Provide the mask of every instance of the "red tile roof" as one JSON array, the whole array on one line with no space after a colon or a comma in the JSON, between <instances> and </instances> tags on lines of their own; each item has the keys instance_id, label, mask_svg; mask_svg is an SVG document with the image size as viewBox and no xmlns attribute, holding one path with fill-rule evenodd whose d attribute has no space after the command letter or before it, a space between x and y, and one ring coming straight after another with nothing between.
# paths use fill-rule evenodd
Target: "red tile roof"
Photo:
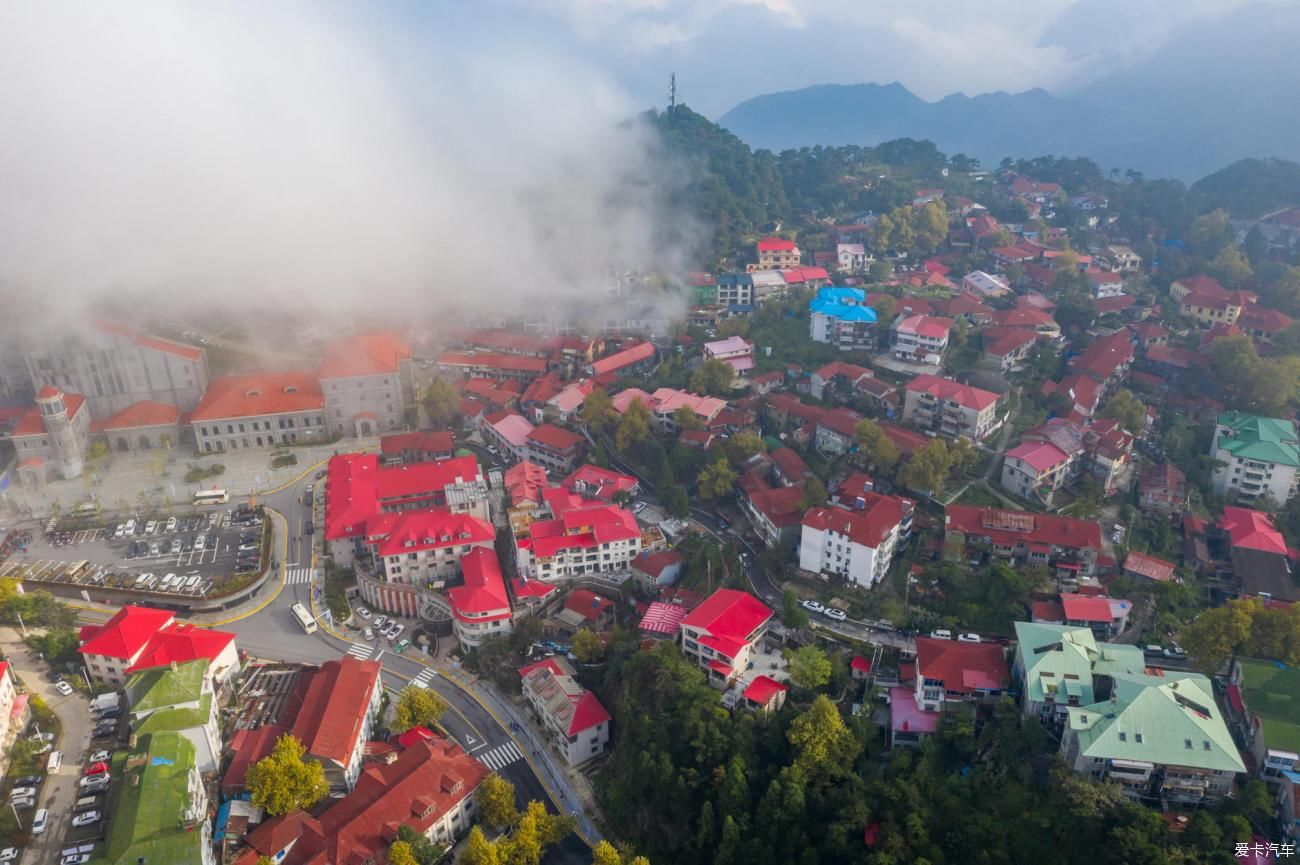
<instances>
[{"instance_id":1,"label":"red tile roof","mask_svg":"<svg viewBox=\"0 0 1300 865\"><path fill-rule=\"evenodd\" d=\"M1287 556L1288 552L1285 540L1268 514L1240 507L1230 506L1224 508L1224 512L1219 522L1219 527L1228 533L1233 547L1242 547Z\"/></svg>"},{"instance_id":2,"label":"red tile roof","mask_svg":"<svg viewBox=\"0 0 1300 865\"><path fill-rule=\"evenodd\" d=\"M175 406L149 400L134 403L110 416L102 425L105 430L125 429L169 425L176 425L180 416L180 409Z\"/></svg>"},{"instance_id":3,"label":"red tile roof","mask_svg":"<svg viewBox=\"0 0 1300 865\"><path fill-rule=\"evenodd\" d=\"M492 547L478 547L461 557L464 585L446 590L453 614L462 621L473 622L484 622L510 618L511 612L504 580L496 552Z\"/></svg>"},{"instance_id":4,"label":"red tile roof","mask_svg":"<svg viewBox=\"0 0 1300 865\"><path fill-rule=\"evenodd\" d=\"M1100 622L1109 623L1113 621L1110 598L1101 597L1091 597L1078 594L1066 593L1061 593L1060 602L1067 621Z\"/></svg>"},{"instance_id":5,"label":"red tile roof","mask_svg":"<svg viewBox=\"0 0 1300 865\"><path fill-rule=\"evenodd\" d=\"M989 537L997 544L1005 546L1034 542L1069 549L1101 549L1101 531L1098 522L1065 517L968 505L950 504L945 509L946 530L959 531L973 537Z\"/></svg>"},{"instance_id":6,"label":"red tile roof","mask_svg":"<svg viewBox=\"0 0 1300 865\"><path fill-rule=\"evenodd\" d=\"M781 251L785 252L794 251L796 248L794 241L773 237L760 239L757 243L757 248L759 252L770 252Z\"/></svg>"},{"instance_id":7,"label":"red tile roof","mask_svg":"<svg viewBox=\"0 0 1300 865\"><path fill-rule=\"evenodd\" d=\"M1002 647L995 643L975 643L919 637L916 641L917 674L925 678L942 681L945 690L966 694L979 690L1005 690L1009 683L1009 675Z\"/></svg>"},{"instance_id":8,"label":"red tile roof","mask_svg":"<svg viewBox=\"0 0 1300 865\"><path fill-rule=\"evenodd\" d=\"M655 350L653 344L645 342L623 350L594 362L591 366L592 374L599 375L618 372L623 369L649 360L655 356Z\"/></svg>"},{"instance_id":9,"label":"red tile roof","mask_svg":"<svg viewBox=\"0 0 1300 865\"><path fill-rule=\"evenodd\" d=\"M907 383L906 390L910 392L926 393L939 399L952 401L963 407L979 411L996 404L999 398L997 394L957 382L953 380L929 374L924 374L916 377Z\"/></svg>"},{"instance_id":10,"label":"red tile roof","mask_svg":"<svg viewBox=\"0 0 1300 865\"><path fill-rule=\"evenodd\" d=\"M307 754L320 759L327 759L346 765L361 734L365 718L370 709L370 697L378 681L382 667L378 662L361 660L346 655L338 660L325 662L311 678L292 730L293 735L305 746Z\"/></svg>"},{"instance_id":11,"label":"red tile roof","mask_svg":"<svg viewBox=\"0 0 1300 865\"><path fill-rule=\"evenodd\" d=\"M789 690L788 686L777 681L765 675L758 675L742 693L745 699L762 707L767 707L774 697Z\"/></svg>"},{"instance_id":12,"label":"red tile roof","mask_svg":"<svg viewBox=\"0 0 1300 865\"><path fill-rule=\"evenodd\" d=\"M899 497L868 493L861 498L865 504L860 509L852 502L852 509L841 507L819 507L811 509L804 515L802 526L821 531L829 531L848 537L855 543L872 549L877 548L904 519L912 508L912 503Z\"/></svg>"},{"instance_id":13,"label":"red tile roof","mask_svg":"<svg viewBox=\"0 0 1300 865\"><path fill-rule=\"evenodd\" d=\"M553 451L564 452L576 447L583 441L583 437L575 432L549 424L541 424L528 433L527 438L530 443L536 444Z\"/></svg>"},{"instance_id":14,"label":"red tile roof","mask_svg":"<svg viewBox=\"0 0 1300 865\"><path fill-rule=\"evenodd\" d=\"M746 592L730 589L719 589L688 614L682 621L683 626L697 629L727 640L743 643L749 639L750 635L770 619L773 613L766 605Z\"/></svg>"},{"instance_id":15,"label":"red tile roof","mask_svg":"<svg viewBox=\"0 0 1300 865\"><path fill-rule=\"evenodd\" d=\"M245 852L235 861L237 865L253 865L260 855L276 859L278 865L354 865L365 862L383 862L399 826L408 825L422 835L470 796L491 770L452 743L437 737L411 743L392 763L370 762L361 774L353 791L343 798L332 802L314 818L301 811L268 820L247 836ZM288 853L279 859L275 857L288 846Z\"/></svg>"},{"instance_id":16,"label":"red tile roof","mask_svg":"<svg viewBox=\"0 0 1300 865\"><path fill-rule=\"evenodd\" d=\"M168 611L146 607L128 605L123 607L103 626L85 626L80 633L81 646L80 650L83 655L94 655L129 660L141 652L163 627L173 621L175 615Z\"/></svg>"},{"instance_id":17,"label":"red tile roof","mask_svg":"<svg viewBox=\"0 0 1300 865\"><path fill-rule=\"evenodd\" d=\"M323 409L324 400L319 381L314 373L303 371L290 371L229 376L213 379L192 415L191 422L198 423L213 420L316 410Z\"/></svg>"},{"instance_id":18,"label":"red tile roof","mask_svg":"<svg viewBox=\"0 0 1300 865\"><path fill-rule=\"evenodd\" d=\"M333 379L398 373L402 361L411 358L411 349L408 342L395 334L388 333L344 337L330 342L325 347L321 364L320 379Z\"/></svg>"},{"instance_id":19,"label":"red tile roof","mask_svg":"<svg viewBox=\"0 0 1300 865\"><path fill-rule=\"evenodd\" d=\"M1165 582L1173 580L1175 564L1137 551L1131 551L1123 563L1123 570L1158 581Z\"/></svg>"}]
</instances>

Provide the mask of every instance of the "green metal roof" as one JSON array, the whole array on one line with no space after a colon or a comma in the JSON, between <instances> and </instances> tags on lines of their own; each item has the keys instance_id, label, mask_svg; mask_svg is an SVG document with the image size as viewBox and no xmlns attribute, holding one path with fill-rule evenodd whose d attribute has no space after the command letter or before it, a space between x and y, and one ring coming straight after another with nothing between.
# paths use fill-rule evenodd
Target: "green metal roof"
<instances>
[{"instance_id":1,"label":"green metal roof","mask_svg":"<svg viewBox=\"0 0 1300 865\"><path fill-rule=\"evenodd\" d=\"M1260 719L1266 747L1278 750L1300 752L1300 667L1290 667L1275 661L1252 659L1238 659L1242 669L1242 689L1248 710Z\"/></svg>"},{"instance_id":2,"label":"green metal roof","mask_svg":"<svg viewBox=\"0 0 1300 865\"><path fill-rule=\"evenodd\" d=\"M190 831L185 824L190 805L189 776L195 765L195 749L190 741L176 733L158 733L139 737L135 751L115 755L113 762L114 781L112 785L109 808L108 842L97 852L95 861L129 865L143 861L151 865L190 865L202 861L201 849L205 834L196 826Z\"/></svg>"},{"instance_id":3,"label":"green metal roof","mask_svg":"<svg viewBox=\"0 0 1300 865\"><path fill-rule=\"evenodd\" d=\"M1232 412L1218 414L1217 424L1232 431L1231 435L1220 434L1217 438L1217 448L1225 450L1239 458L1292 466L1300 466L1300 446L1295 427L1290 421Z\"/></svg>"},{"instance_id":4,"label":"green metal roof","mask_svg":"<svg viewBox=\"0 0 1300 865\"><path fill-rule=\"evenodd\" d=\"M1093 701L1093 676L1120 673L1139 673L1146 667L1141 651L1133 646L1097 642L1092 631L1087 628L1047 624L1016 622L1017 653L1025 673L1023 687L1026 698L1036 702L1043 702L1049 691L1076 696L1085 704Z\"/></svg>"},{"instance_id":5,"label":"green metal roof","mask_svg":"<svg viewBox=\"0 0 1300 865\"><path fill-rule=\"evenodd\" d=\"M212 713L213 694L209 693L203 696L197 708L176 708L162 709L152 712L138 724L133 727L137 736L148 733L177 732L204 726L209 720Z\"/></svg>"},{"instance_id":6,"label":"green metal roof","mask_svg":"<svg viewBox=\"0 0 1300 865\"><path fill-rule=\"evenodd\" d=\"M1211 770L1240 772L1245 770L1244 764L1215 702L1209 680L1199 674L1170 674L1162 676L1116 674L1114 700L1068 709L1069 728L1078 736L1081 754L1092 758L1130 760Z\"/></svg>"},{"instance_id":7,"label":"green metal roof","mask_svg":"<svg viewBox=\"0 0 1300 865\"><path fill-rule=\"evenodd\" d=\"M208 659L197 659L177 665L174 669L168 666L149 669L131 675L126 681L125 689L131 714L163 709L200 700L209 664Z\"/></svg>"}]
</instances>

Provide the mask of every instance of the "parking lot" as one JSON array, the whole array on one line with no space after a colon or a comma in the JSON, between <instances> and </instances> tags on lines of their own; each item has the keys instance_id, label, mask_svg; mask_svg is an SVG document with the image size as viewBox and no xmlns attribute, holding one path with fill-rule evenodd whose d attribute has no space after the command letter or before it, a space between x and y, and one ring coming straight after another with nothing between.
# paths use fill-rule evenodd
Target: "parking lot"
<instances>
[{"instance_id":1,"label":"parking lot","mask_svg":"<svg viewBox=\"0 0 1300 865\"><path fill-rule=\"evenodd\" d=\"M102 526L34 533L22 554L0 564L0 576L92 588L103 587L133 590L145 595L204 598L234 574L258 573L266 566L266 526L253 514L240 515L233 507L172 516L162 514L140 518L121 518ZM240 524L252 518L253 524Z\"/></svg>"}]
</instances>

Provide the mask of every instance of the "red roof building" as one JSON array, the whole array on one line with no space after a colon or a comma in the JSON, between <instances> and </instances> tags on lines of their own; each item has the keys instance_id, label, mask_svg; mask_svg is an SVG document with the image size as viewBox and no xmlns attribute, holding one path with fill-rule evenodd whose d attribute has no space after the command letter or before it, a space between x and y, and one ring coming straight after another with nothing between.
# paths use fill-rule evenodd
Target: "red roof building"
<instances>
[{"instance_id":1,"label":"red roof building","mask_svg":"<svg viewBox=\"0 0 1300 865\"><path fill-rule=\"evenodd\" d=\"M439 737L412 742L390 762L369 763L348 795L331 803L314 817L301 810L267 820L245 838L246 847L234 865L253 865L263 855L279 865L349 865L384 862L401 826L408 826L432 842L450 846L474 820L473 794L490 769L468 755L457 745Z\"/></svg>"},{"instance_id":2,"label":"red roof building","mask_svg":"<svg viewBox=\"0 0 1300 865\"><path fill-rule=\"evenodd\" d=\"M995 643L972 643L923 637L916 639L916 688L914 697L917 705L922 711L941 711L945 701L969 701L1000 694L1008 688L1010 681L1009 671L1002 647Z\"/></svg>"},{"instance_id":3,"label":"red roof building","mask_svg":"<svg viewBox=\"0 0 1300 865\"><path fill-rule=\"evenodd\" d=\"M293 736L304 745L307 757L321 763L333 791L352 790L361 772L363 747L370 737L373 722L377 716L382 692L381 665L374 661L363 661L345 654L340 660L326 662L307 679L300 708L291 730Z\"/></svg>"},{"instance_id":4,"label":"red roof building","mask_svg":"<svg viewBox=\"0 0 1300 865\"><path fill-rule=\"evenodd\" d=\"M454 621L454 629L463 648L467 651L480 646L486 637L501 636L511 633L512 612L497 554L492 547L476 547L461 557L463 584L446 590Z\"/></svg>"},{"instance_id":5,"label":"red roof building","mask_svg":"<svg viewBox=\"0 0 1300 865\"><path fill-rule=\"evenodd\" d=\"M100 683L122 684L129 675L138 671L201 659L209 660L209 672L218 683L224 682L240 670L234 634L175 622L172 612L146 607L128 605L122 607L106 624L85 626L79 631L80 650L92 678Z\"/></svg>"},{"instance_id":6,"label":"red roof building","mask_svg":"<svg viewBox=\"0 0 1300 865\"><path fill-rule=\"evenodd\" d=\"M729 683L745 669L755 649L763 638L773 613L767 606L748 593L730 589L720 589L691 611L681 622L681 639L684 652L701 667L708 670L710 682L721 685Z\"/></svg>"},{"instance_id":7,"label":"red roof building","mask_svg":"<svg viewBox=\"0 0 1300 865\"><path fill-rule=\"evenodd\" d=\"M386 333L343 337L329 342L324 349L319 377L323 380L397 374L403 362L411 358L411 349L408 342L395 334Z\"/></svg>"}]
</instances>

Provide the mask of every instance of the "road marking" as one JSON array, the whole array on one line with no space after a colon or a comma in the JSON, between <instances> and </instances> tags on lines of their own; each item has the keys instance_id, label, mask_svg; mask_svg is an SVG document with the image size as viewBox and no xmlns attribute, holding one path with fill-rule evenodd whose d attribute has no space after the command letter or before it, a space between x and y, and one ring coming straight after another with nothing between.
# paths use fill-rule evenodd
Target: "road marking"
<instances>
[{"instance_id":1,"label":"road marking","mask_svg":"<svg viewBox=\"0 0 1300 865\"><path fill-rule=\"evenodd\" d=\"M286 584L292 585L309 584L312 580L312 568L292 567L287 570Z\"/></svg>"},{"instance_id":2,"label":"road marking","mask_svg":"<svg viewBox=\"0 0 1300 865\"><path fill-rule=\"evenodd\" d=\"M374 649L372 645L351 643L346 653L361 660L368 660Z\"/></svg>"},{"instance_id":3,"label":"road marking","mask_svg":"<svg viewBox=\"0 0 1300 865\"><path fill-rule=\"evenodd\" d=\"M522 754L513 741L509 741L480 755L475 758L494 771L498 771L522 758Z\"/></svg>"}]
</instances>

